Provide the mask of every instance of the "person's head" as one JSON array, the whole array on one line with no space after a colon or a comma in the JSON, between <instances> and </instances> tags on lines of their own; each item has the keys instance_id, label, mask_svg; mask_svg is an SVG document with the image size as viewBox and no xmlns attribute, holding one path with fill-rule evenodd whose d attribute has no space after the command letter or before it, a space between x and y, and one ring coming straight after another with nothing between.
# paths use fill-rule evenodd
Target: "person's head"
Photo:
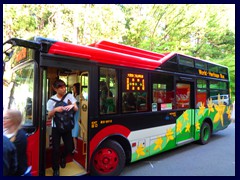
<instances>
[{"instance_id":1,"label":"person's head","mask_svg":"<svg viewBox=\"0 0 240 180\"><path fill-rule=\"evenodd\" d=\"M72 88L74 96L76 96L80 94L80 83L76 83L72 85L74 86Z\"/></svg>"},{"instance_id":2,"label":"person's head","mask_svg":"<svg viewBox=\"0 0 240 180\"><path fill-rule=\"evenodd\" d=\"M107 90L107 85L105 81L100 81L100 90Z\"/></svg>"},{"instance_id":3,"label":"person's head","mask_svg":"<svg viewBox=\"0 0 240 180\"><path fill-rule=\"evenodd\" d=\"M13 110L9 109L7 110L6 110L3 116L3 128L7 128L14 127L18 128L21 125L22 121L22 115L20 111L16 110Z\"/></svg>"},{"instance_id":4,"label":"person's head","mask_svg":"<svg viewBox=\"0 0 240 180\"><path fill-rule=\"evenodd\" d=\"M53 84L52 86L54 90L55 92L56 90L56 93L62 96L65 95L66 91L66 85L64 81L60 79L57 79Z\"/></svg>"}]
</instances>

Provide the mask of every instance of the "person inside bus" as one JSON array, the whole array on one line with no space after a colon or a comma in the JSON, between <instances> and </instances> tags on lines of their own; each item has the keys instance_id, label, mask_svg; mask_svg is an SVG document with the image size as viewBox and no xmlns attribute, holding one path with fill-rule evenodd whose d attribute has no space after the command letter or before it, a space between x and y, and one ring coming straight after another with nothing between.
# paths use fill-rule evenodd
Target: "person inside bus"
<instances>
[{"instance_id":1,"label":"person inside bus","mask_svg":"<svg viewBox=\"0 0 240 180\"><path fill-rule=\"evenodd\" d=\"M8 109L4 114L3 119L3 134L10 139L11 142L15 145L17 153L17 170L15 174L13 175L18 176L23 176L21 175L27 176L31 176L31 174L29 171L26 175L27 170L28 172L27 155L26 151L27 149L27 138L26 133L21 127L22 120L22 116L21 111Z\"/></svg>"},{"instance_id":2,"label":"person inside bus","mask_svg":"<svg viewBox=\"0 0 240 180\"><path fill-rule=\"evenodd\" d=\"M135 93L137 94L137 96L136 100L137 98L136 102L137 106L137 110L142 111L148 110L147 109L147 102L146 97L147 99L147 93L145 92L137 92L139 93Z\"/></svg>"},{"instance_id":3,"label":"person inside bus","mask_svg":"<svg viewBox=\"0 0 240 180\"><path fill-rule=\"evenodd\" d=\"M136 111L137 100L135 96L132 92L129 92L125 94L124 103L123 103L125 107L124 106L125 111Z\"/></svg>"},{"instance_id":4,"label":"person inside bus","mask_svg":"<svg viewBox=\"0 0 240 180\"><path fill-rule=\"evenodd\" d=\"M27 99L27 103L25 109L27 118L31 118L32 114L32 100L29 96Z\"/></svg>"},{"instance_id":5,"label":"person inside bus","mask_svg":"<svg viewBox=\"0 0 240 180\"><path fill-rule=\"evenodd\" d=\"M105 81L101 81L100 84L100 109L101 113L107 113L108 109L108 103L107 98L112 97L113 97L113 93L111 92L107 86L107 83Z\"/></svg>"},{"instance_id":6,"label":"person inside bus","mask_svg":"<svg viewBox=\"0 0 240 180\"><path fill-rule=\"evenodd\" d=\"M78 110L74 115L74 128L72 130L72 134L74 146L74 149L72 153L78 153L77 148L77 139L79 132L80 129L78 119L79 121L80 111L81 110ZM72 88L73 94L77 101L77 103L76 101L78 107L79 109L79 104L80 92L80 83L75 83Z\"/></svg>"},{"instance_id":7,"label":"person inside bus","mask_svg":"<svg viewBox=\"0 0 240 180\"><path fill-rule=\"evenodd\" d=\"M66 94L66 85L64 81L60 79L57 79L53 84L53 90L57 93L54 95L48 100L47 105L48 117L48 121L49 119L51 120L52 128L52 162L53 176L59 176L59 166L60 164L61 168L65 168L66 164L66 157L68 154L72 154L73 148L72 132L71 130L64 133L59 132L53 120L54 114L57 112L69 111L73 108L75 112L79 110L76 103L77 101L72 94L69 93L66 97L65 96L64 102L68 104L70 102L72 103L66 106L61 106L55 107L55 101L51 100L51 98L55 99L59 101L63 98L62 97ZM60 154L60 146L61 138L63 139L64 145L64 152ZM59 160L60 158L60 162L59 164Z\"/></svg>"}]
</instances>

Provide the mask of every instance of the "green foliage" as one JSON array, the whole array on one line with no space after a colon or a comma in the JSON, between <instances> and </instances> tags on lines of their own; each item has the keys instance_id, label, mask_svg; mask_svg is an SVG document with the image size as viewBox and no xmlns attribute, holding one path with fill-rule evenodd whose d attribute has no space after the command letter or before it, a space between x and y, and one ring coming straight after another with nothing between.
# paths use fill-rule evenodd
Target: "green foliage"
<instances>
[{"instance_id":1,"label":"green foliage","mask_svg":"<svg viewBox=\"0 0 240 180\"><path fill-rule=\"evenodd\" d=\"M43 4L39 5L29 4L19 4L15 5L9 4L3 4L3 37L4 41L12 37L27 38L34 36L42 36L64 41L82 44L90 44L103 39L121 43L148 50L161 53L168 52L177 52L222 64L229 67L231 83L232 96L234 99L235 89L235 29L231 26L235 21L234 5L218 4L156 4L122 4L118 5L112 4L52 4Z\"/></svg>"}]
</instances>

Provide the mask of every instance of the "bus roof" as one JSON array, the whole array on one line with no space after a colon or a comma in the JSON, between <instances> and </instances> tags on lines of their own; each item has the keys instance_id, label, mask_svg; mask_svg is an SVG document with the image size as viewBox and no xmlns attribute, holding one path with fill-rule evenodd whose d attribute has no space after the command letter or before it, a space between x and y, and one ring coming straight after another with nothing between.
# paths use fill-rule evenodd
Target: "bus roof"
<instances>
[{"instance_id":1,"label":"bus roof","mask_svg":"<svg viewBox=\"0 0 240 180\"><path fill-rule=\"evenodd\" d=\"M84 58L101 63L131 67L136 68L140 68L144 69L153 70L160 67L163 63L172 57L177 53L168 53L162 54L149 51L137 48L108 41L102 41L87 46L83 45L74 44L65 42L61 42L55 41L51 46L49 50L49 54L56 54Z\"/></svg>"},{"instance_id":2,"label":"bus roof","mask_svg":"<svg viewBox=\"0 0 240 180\"><path fill-rule=\"evenodd\" d=\"M104 40L101 41L93 44L88 45L90 46L102 49L118 52L120 53L132 55L140 57L149 58L156 60L158 60L164 57L165 55L141 49L130 46L125 45L121 44L119 44Z\"/></svg>"},{"instance_id":3,"label":"bus roof","mask_svg":"<svg viewBox=\"0 0 240 180\"><path fill-rule=\"evenodd\" d=\"M24 40L16 38L12 38L3 44L9 43L13 45L18 45L35 49L39 49L40 51L52 54L67 56L76 57L86 59L93 62L115 65L129 67L146 69L151 70L161 69L162 65L169 60L170 60L177 55L182 56L188 57L192 59L227 68L226 66L221 65L211 62L190 56L178 53L173 52L169 53L158 53L129 46L104 40L88 45L82 45L59 41L48 38L39 37L35 37L30 40Z\"/></svg>"}]
</instances>

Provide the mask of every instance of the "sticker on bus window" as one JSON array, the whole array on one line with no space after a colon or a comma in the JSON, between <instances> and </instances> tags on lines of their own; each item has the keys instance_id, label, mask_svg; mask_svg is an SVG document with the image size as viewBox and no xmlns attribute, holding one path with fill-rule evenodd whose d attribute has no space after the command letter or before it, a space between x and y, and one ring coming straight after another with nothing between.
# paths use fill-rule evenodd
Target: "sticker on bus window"
<instances>
[{"instance_id":1,"label":"sticker on bus window","mask_svg":"<svg viewBox=\"0 0 240 180\"><path fill-rule=\"evenodd\" d=\"M168 110L172 109L172 103L164 103L166 104L161 104L161 110Z\"/></svg>"},{"instance_id":2,"label":"sticker on bus window","mask_svg":"<svg viewBox=\"0 0 240 180\"><path fill-rule=\"evenodd\" d=\"M157 103L152 103L152 110L153 112L157 111Z\"/></svg>"}]
</instances>

